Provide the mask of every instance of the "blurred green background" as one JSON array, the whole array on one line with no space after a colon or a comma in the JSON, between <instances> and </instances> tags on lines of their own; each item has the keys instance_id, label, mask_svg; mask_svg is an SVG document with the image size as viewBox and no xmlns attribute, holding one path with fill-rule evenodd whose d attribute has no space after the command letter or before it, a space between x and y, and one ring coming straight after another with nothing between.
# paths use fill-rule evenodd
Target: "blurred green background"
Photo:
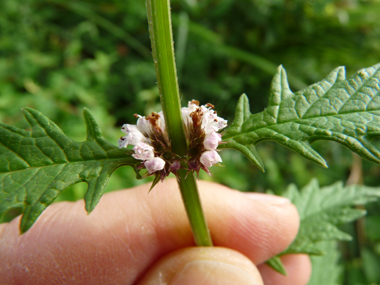
<instances>
[{"instance_id":1,"label":"blurred green background","mask_svg":"<svg viewBox=\"0 0 380 285\"><path fill-rule=\"evenodd\" d=\"M83 107L89 108L100 124L106 138L116 144L121 135L120 128L123 123L135 123L134 112L143 115L160 109L159 97L151 54L144 0L96 0L86 1L64 0L0 0L0 121L20 127L28 127L20 109L26 106L36 108L57 123L67 135L78 141L85 139L85 129L82 114ZM292 91L296 91L324 78L335 67L345 65L349 75L360 69L380 62L380 0L315 1L281 0L172 0L173 28L180 88L183 106L188 100L197 99L203 104L210 102L215 105L219 115L232 122L235 105L240 95L245 92L250 100L252 113L262 111L267 104L269 87L277 66L282 64L287 70ZM380 186L380 166L353 157L349 151L334 142L320 141L312 145L328 161L329 169L324 169L280 146L270 142L261 143L257 148L265 163L266 173L262 173L237 152L224 150L222 154L224 167L213 167L211 178L202 174L200 178L216 181L243 191L264 191L270 189L277 194L281 193L290 182L302 187L316 176L322 186L341 180L347 181L352 172L359 175L350 177L356 182L372 186ZM353 242L341 244L339 253L335 244L322 244L330 255L315 262L315 272L324 272L327 263L340 259L340 267L332 265L336 273L329 281L318 281L315 273L310 284L380 284L380 203L372 203L367 209L369 213L366 218L343 228L354 236ZM137 181L131 168L119 168L111 178L107 191L127 188L150 180ZM87 185L80 183L63 192L58 200L77 200L83 197ZM18 212L8 213L8 219Z\"/></svg>"}]
</instances>

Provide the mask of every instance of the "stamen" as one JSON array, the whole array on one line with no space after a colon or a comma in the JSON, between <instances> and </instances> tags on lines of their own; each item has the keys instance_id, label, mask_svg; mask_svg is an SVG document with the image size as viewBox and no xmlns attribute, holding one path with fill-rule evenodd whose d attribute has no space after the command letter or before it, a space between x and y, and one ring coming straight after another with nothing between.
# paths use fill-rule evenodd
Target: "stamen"
<instances>
[{"instance_id":1,"label":"stamen","mask_svg":"<svg viewBox=\"0 0 380 285\"><path fill-rule=\"evenodd\" d=\"M192 100L191 103L196 105L199 106L199 101L197 100Z\"/></svg>"},{"instance_id":2,"label":"stamen","mask_svg":"<svg viewBox=\"0 0 380 285\"><path fill-rule=\"evenodd\" d=\"M209 103L208 104L207 102L206 107L208 107L212 109L214 109L214 105L213 105Z\"/></svg>"},{"instance_id":3,"label":"stamen","mask_svg":"<svg viewBox=\"0 0 380 285\"><path fill-rule=\"evenodd\" d=\"M136 112L133 116L137 119L138 117L139 119L139 116Z\"/></svg>"},{"instance_id":4,"label":"stamen","mask_svg":"<svg viewBox=\"0 0 380 285\"><path fill-rule=\"evenodd\" d=\"M198 109L190 114L191 119L192 117L193 125L194 129L200 128L200 127L202 123L202 119L203 113L201 109L202 108L198 108Z\"/></svg>"},{"instance_id":5,"label":"stamen","mask_svg":"<svg viewBox=\"0 0 380 285\"><path fill-rule=\"evenodd\" d=\"M160 127L157 122L159 120L160 116L158 113L154 112L152 112L146 119L150 122L153 127L157 132L161 133L161 131Z\"/></svg>"}]
</instances>

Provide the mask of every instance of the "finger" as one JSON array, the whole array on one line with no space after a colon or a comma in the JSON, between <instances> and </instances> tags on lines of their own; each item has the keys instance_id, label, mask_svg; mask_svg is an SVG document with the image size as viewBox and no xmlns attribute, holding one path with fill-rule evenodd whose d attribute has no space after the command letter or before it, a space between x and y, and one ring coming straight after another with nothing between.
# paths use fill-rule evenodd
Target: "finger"
<instances>
[{"instance_id":1,"label":"finger","mask_svg":"<svg viewBox=\"0 0 380 285\"><path fill-rule=\"evenodd\" d=\"M149 185L143 185L130 190L114 192L104 195L99 204L90 215L85 214L83 201L72 203L58 203L49 207L41 216L30 230L19 237L19 218L3 226L0 242L0 251L4 257L0 261L0 276L7 276L14 283L24 280L34 280L37 285L42 276L55 280L54 278L72 278L74 284L118 283L121 279L126 284L133 282L159 258L168 253L177 249L195 245L175 179L163 183L159 183L153 191L148 194ZM205 213L215 245L232 248L242 253L258 264L285 249L295 237L299 224L297 210L285 200L261 195L247 195L213 183L200 182L199 186Z\"/></svg>"},{"instance_id":2,"label":"finger","mask_svg":"<svg viewBox=\"0 0 380 285\"><path fill-rule=\"evenodd\" d=\"M287 272L286 276L279 273L275 271L267 265L263 264L258 267L261 274L266 285L275 285L279 284L284 285L304 285L308 284L311 274L312 269L310 259L308 255L302 254L289 254L281 257L281 261L282 261Z\"/></svg>"},{"instance_id":3,"label":"finger","mask_svg":"<svg viewBox=\"0 0 380 285\"><path fill-rule=\"evenodd\" d=\"M226 248L216 247L192 247L176 251L164 257L153 266L137 285L153 285L158 284L181 285L208 285L217 284L221 285L228 284L262 285L263 281L257 269L251 261L243 255L235 251Z\"/></svg>"}]
</instances>

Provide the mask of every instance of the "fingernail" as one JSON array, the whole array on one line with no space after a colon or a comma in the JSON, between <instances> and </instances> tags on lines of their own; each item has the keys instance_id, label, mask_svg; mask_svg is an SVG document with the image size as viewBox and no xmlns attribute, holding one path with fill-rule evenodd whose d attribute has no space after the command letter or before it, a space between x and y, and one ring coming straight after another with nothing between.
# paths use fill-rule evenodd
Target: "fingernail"
<instances>
[{"instance_id":1,"label":"fingernail","mask_svg":"<svg viewBox=\"0 0 380 285\"><path fill-rule=\"evenodd\" d=\"M292 202L287 198L283 197L274 195L259 193L244 193L245 195L251 199L264 203L274 205L282 205L289 204Z\"/></svg>"},{"instance_id":2,"label":"fingernail","mask_svg":"<svg viewBox=\"0 0 380 285\"><path fill-rule=\"evenodd\" d=\"M195 285L193 284L201 285L220 284L218 285L237 284L258 285L263 284L258 281L252 276L245 271L238 267L229 264L213 261L194 261L189 263L178 272L174 276L168 285Z\"/></svg>"}]
</instances>

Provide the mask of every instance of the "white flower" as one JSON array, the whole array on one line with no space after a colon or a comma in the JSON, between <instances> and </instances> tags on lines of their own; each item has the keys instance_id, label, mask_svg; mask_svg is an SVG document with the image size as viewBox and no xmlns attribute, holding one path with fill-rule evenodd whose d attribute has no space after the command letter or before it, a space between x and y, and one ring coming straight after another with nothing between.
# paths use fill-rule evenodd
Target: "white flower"
<instances>
[{"instance_id":1,"label":"white flower","mask_svg":"<svg viewBox=\"0 0 380 285\"><path fill-rule=\"evenodd\" d=\"M130 144L135 145L142 141L146 143L146 139L137 126L135 125L124 124L121 130L127 135L119 139L119 148L126 147Z\"/></svg>"},{"instance_id":2,"label":"white flower","mask_svg":"<svg viewBox=\"0 0 380 285\"><path fill-rule=\"evenodd\" d=\"M159 171L163 169L164 169L166 162L162 159L158 157L155 157L155 158L148 160L144 162L144 165L149 173L150 174L155 173L153 172Z\"/></svg>"},{"instance_id":3,"label":"white flower","mask_svg":"<svg viewBox=\"0 0 380 285\"><path fill-rule=\"evenodd\" d=\"M198 173L201 168L210 174L208 168L222 161L216 150L221 140L221 135L217 132L227 126L227 121L222 118L218 117L211 104L200 106L198 101L194 100L188 103L188 107L184 107L181 109L188 145L188 151L186 155L181 157L172 152L172 148L168 136L163 112L153 113L146 117L135 115L138 119L136 125L131 125L127 124L123 125L122 130L126 135L119 140L119 148L127 147L129 144L134 145L132 157L142 161L140 168L145 168L149 174L160 175L162 180L172 172L176 174L179 169L184 168Z\"/></svg>"},{"instance_id":4,"label":"white flower","mask_svg":"<svg viewBox=\"0 0 380 285\"><path fill-rule=\"evenodd\" d=\"M209 104L205 106L198 106L199 102L194 100L188 103L188 107L184 107L181 109L184 122L186 127L186 131L190 130L190 128L193 123L193 119L190 115L200 109L199 113L202 118L201 124L201 128L206 135L212 132L216 132L226 127L227 125L227 121L220 117L216 115L216 113L213 109L213 105Z\"/></svg>"},{"instance_id":5,"label":"white flower","mask_svg":"<svg viewBox=\"0 0 380 285\"><path fill-rule=\"evenodd\" d=\"M134 158L145 161L146 160L150 160L154 158L154 148L151 146L145 143L139 142L133 149L135 153L135 154L132 155Z\"/></svg>"},{"instance_id":6,"label":"white flower","mask_svg":"<svg viewBox=\"0 0 380 285\"><path fill-rule=\"evenodd\" d=\"M217 163L222 162L222 160L218 153L216 151L212 150L213 151L207 151L203 152L200 158L200 162L206 167L210 167Z\"/></svg>"},{"instance_id":7,"label":"white flower","mask_svg":"<svg viewBox=\"0 0 380 285\"><path fill-rule=\"evenodd\" d=\"M207 134L211 132L216 132L226 127L227 125L227 121L220 117L215 114L217 113L210 108L211 109L209 109L204 106L201 107L204 113L202 123L202 129L203 127L205 133Z\"/></svg>"},{"instance_id":8,"label":"white flower","mask_svg":"<svg viewBox=\"0 0 380 285\"><path fill-rule=\"evenodd\" d=\"M141 117L141 115L137 121L137 126L136 128L143 134L147 135L152 132L151 127L152 127L149 121L144 117Z\"/></svg>"},{"instance_id":9,"label":"white flower","mask_svg":"<svg viewBox=\"0 0 380 285\"><path fill-rule=\"evenodd\" d=\"M212 150L216 149L221 141L221 136L219 133L213 132L211 132L206 135L203 143L206 150Z\"/></svg>"},{"instance_id":10,"label":"white flower","mask_svg":"<svg viewBox=\"0 0 380 285\"><path fill-rule=\"evenodd\" d=\"M165 166L165 161L162 159L158 157L154 157L154 148L151 146L145 143L139 142L133 149L135 153L132 156L137 159L142 160L144 161L144 165L150 174L156 171L162 170Z\"/></svg>"}]
</instances>

